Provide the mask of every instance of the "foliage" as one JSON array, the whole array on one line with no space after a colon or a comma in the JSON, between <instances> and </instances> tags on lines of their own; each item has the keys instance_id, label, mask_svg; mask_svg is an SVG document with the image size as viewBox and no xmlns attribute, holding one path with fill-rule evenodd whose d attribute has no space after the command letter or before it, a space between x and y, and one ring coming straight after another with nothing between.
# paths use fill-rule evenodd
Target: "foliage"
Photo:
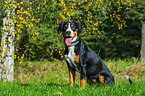
<instances>
[{"instance_id":1,"label":"foliage","mask_svg":"<svg viewBox=\"0 0 145 96\"><path fill-rule=\"evenodd\" d=\"M57 34L57 29L60 23L64 21L76 21L82 24L84 30L81 35L85 42L90 47L103 58L122 58L133 57L133 56L137 57L139 53L140 47L141 24L144 22L144 1L132 0L133 1L127 0L111 0L113 1L107 0L86 0L82 1L78 0L33 0L27 0L19 1L19 0L15 2L16 6L16 13L15 18L16 30L15 35L16 33L16 50L15 48L16 54L14 58L21 62L23 58L32 60L37 59L37 60L46 59L52 60L54 57L59 59L63 58L63 53L64 49L63 40L61 36ZM6 5L1 5L4 11Z\"/></svg>"},{"instance_id":2,"label":"foliage","mask_svg":"<svg viewBox=\"0 0 145 96\"><path fill-rule=\"evenodd\" d=\"M145 1L143 0L131 0L134 2L131 7L132 8L124 13L125 14L127 14L123 16L125 16L125 19L127 27L125 29L124 27L125 33L124 35L123 35L126 40L126 44L124 46L123 44L123 49L126 50L128 50L127 54L135 56L139 56L140 52L141 44L142 33L141 35L142 25L145 24L145 7L142 6L145 6ZM121 50L120 51L121 53Z\"/></svg>"}]
</instances>

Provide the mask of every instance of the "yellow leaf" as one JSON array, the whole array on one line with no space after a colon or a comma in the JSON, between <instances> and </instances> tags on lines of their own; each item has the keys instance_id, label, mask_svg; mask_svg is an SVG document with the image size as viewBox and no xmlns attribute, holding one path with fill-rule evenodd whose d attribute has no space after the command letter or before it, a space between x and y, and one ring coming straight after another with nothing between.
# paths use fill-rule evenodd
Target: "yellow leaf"
<instances>
[{"instance_id":1,"label":"yellow leaf","mask_svg":"<svg viewBox=\"0 0 145 96\"><path fill-rule=\"evenodd\" d=\"M23 4L23 2L20 2L20 4Z\"/></svg>"}]
</instances>

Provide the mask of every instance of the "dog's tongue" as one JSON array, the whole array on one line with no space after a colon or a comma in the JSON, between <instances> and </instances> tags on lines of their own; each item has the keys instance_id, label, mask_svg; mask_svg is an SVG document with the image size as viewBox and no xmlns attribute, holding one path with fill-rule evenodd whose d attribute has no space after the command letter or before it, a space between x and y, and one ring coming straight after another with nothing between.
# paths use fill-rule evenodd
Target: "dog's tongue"
<instances>
[{"instance_id":1,"label":"dog's tongue","mask_svg":"<svg viewBox=\"0 0 145 96\"><path fill-rule=\"evenodd\" d=\"M66 38L65 41L66 45L69 45L67 46L71 45L72 39L73 38Z\"/></svg>"}]
</instances>

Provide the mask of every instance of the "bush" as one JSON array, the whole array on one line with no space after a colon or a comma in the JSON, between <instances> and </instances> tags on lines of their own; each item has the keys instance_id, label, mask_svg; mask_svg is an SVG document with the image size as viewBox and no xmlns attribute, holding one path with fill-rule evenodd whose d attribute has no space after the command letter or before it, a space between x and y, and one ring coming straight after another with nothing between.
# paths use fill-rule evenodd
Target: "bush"
<instances>
[{"instance_id":1,"label":"bush","mask_svg":"<svg viewBox=\"0 0 145 96\"><path fill-rule=\"evenodd\" d=\"M145 10L144 7L145 1L141 1L133 0L134 1L126 0L96 0L83 1L75 0L56 0L58 1L50 0L34 0L32 1L26 1L16 2L16 22L15 20L16 26L16 49L17 59L20 60L21 58L32 59L32 60L36 59L40 60L41 59L47 59L52 60L54 57L59 59L63 58L63 54L64 48L63 41L61 36L57 34L57 29L60 23L64 21L76 21L84 25L84 30L81 35L84 41L90 47L103 58L123 58L138 57L140 49L141 31L141 26L144 21L144 14ZM2 5L2 8L5 9L6 5Z\"/></svg>"}]
</instances>

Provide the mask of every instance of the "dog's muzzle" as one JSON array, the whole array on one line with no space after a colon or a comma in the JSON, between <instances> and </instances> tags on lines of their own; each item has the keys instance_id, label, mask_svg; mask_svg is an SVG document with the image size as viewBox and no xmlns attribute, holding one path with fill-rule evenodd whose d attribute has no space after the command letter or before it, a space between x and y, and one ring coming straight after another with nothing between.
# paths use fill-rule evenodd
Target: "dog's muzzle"
<instances>
[{"instance_id":1,"label":"dog's muzzle","mask_svg":"<svg viewBox=\"0 0 145 96\"><path fill-rule=\"evenodd\" d=\"M67 31L65 32L66 36L67 36L71 35L71 31Z\"/></svg>"}]
</instances>

